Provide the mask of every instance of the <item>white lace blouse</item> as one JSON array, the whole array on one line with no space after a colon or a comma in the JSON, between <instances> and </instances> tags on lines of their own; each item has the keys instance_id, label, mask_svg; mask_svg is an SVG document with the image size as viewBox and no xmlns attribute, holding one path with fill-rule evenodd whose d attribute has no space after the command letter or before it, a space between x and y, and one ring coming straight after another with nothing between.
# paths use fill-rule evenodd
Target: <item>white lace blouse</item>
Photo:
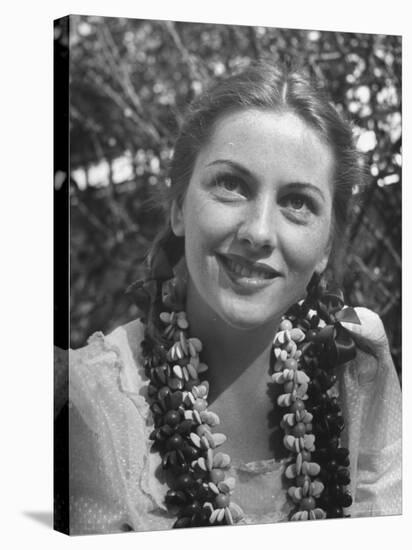
<instances>
[{"instance_id":1,"label":"white lace blouse","mask_svg":"<svg viewBox=\"0 0 412 550\"><path fill-rule=\"evenodd\" d=\"M143 337L143 325L136 320L105 336L101 333L94 334L85 348L69 352L69 394L70 534L108 533L131 530L140 531L170 529L176 518L168 514L164 504L164 497L168 488L162 479L159 454L150 452L149 436L153 425L151 413L145 395L149 383L139 360L140 344ZM347 425L342 435L343 444L349 447L351 463L351 493L355 501L350 510L351 516L393 515L401 514L401 395L398 379L388 350L379 350L377 357L359 351L357 358L340 369L338 387ZM256 524L286 521L291 508L285 489L283 475L286 462L273 459L248 463L232 462L231 474L237 479L233 499L244 511L243 524Z\"/></svg>"}]
</instances>

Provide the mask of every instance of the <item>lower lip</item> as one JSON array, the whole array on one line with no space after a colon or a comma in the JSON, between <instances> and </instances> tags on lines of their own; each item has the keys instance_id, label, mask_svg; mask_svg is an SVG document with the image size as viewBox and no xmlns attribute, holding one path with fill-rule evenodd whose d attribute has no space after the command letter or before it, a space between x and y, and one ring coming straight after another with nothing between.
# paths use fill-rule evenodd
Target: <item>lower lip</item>
<instances>
[{"instance_id":1,"label":"lower lip","mask_svg":"<svg viewBox=\"0 0 412 550\"><path fill-rule=\"evenodd\" d=\"M238 274L231 270L226 262L222 258L218 256L218 260L229 280L239 289L243 289L247 291L254 291L262 289L267 287L273 283L273 282L278 276L273 277L268 279L262 278L253 278Z\"/></svg>"}]
</instances>

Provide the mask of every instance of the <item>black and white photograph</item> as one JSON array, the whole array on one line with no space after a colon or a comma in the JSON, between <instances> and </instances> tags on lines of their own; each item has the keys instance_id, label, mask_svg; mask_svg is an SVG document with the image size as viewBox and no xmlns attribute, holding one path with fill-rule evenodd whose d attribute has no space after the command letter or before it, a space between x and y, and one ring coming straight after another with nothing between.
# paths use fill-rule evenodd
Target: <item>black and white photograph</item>
<instances>
[{"instance_id":1,"label":"black and white photograph","mask_svg":"<svg viewBox=\"0 0 412 550\"><path fill-rule=\"evenodd\" d=\"M116 17L72 15L54 21L55 166L54 180L55 274L54 528L72 536L199 527L230 526L400 515L402 511L401 303L402 37L398 35Z\"/></svg>"}]
</instances>

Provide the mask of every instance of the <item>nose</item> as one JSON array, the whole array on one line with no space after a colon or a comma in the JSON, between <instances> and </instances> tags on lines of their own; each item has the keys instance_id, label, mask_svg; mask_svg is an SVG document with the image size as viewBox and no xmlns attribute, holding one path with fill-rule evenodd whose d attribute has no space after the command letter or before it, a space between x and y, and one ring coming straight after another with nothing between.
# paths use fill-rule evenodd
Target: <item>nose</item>
<instances>
[{"instance_id":1,"label":"nose","mask_svg":"<svg viewBox=\"0 0 412 550\"><path fill-rule=\"evenodd\" d=\"M277 240L276 219L276 207L272 196L261 196L250 202L245 212L238 231L238 236L239 240L246 244L251 250L266 254L270 254L272 250L276 247Z\"/></svg>"}]
</instances>

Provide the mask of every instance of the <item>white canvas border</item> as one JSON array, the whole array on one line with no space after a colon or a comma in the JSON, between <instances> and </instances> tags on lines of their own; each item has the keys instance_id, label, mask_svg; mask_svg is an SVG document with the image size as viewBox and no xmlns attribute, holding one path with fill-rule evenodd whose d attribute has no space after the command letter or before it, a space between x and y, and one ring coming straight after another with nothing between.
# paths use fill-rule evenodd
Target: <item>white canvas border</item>
<instances>
[{"instance_id":1,"label":"white canvas border","mask_svg":"<svg viewBox=\"0 0 412 550\"><path fill-rule=\"evenodd\" d=\"M278 3L259 0L241 5L233 0L198 3L186 1L171 2L155 0L146 3L118 0L91 0L32 3L15 0L3 8L1 41L2 99L1 103L2 163L1 239L2 261L1 290L2 355L1 464L3 481L1 491L2 538L9 549L35 544L42 548L91 547L108 548L118 544L125 548L204 548L284 548L351 549L362 543L375 548L388 548L407 533L410 514L407 486L410 480L404 467L404 516L400 517L259 526L81 537L71 539L52 530L46 519L52 507L52 19L71 13L276 26L282 27L403 34L404 98L408 97L411 30L407 28L407 2L395 0L391 2L348 0L341 4L324 1ZM404 346L404 465L410 457L410 440L407 420L410 416L408 363L411 355ZM404 282L410 270L407 249L409 190L405 184L404 199ZM407 317L410 293L404 283L404 342L410 341ZM404 182L408 182L410 146L407 134L404 138ZM409 104L404 104L404 131L409 127Z\"/></svg>"}]
</instances>

